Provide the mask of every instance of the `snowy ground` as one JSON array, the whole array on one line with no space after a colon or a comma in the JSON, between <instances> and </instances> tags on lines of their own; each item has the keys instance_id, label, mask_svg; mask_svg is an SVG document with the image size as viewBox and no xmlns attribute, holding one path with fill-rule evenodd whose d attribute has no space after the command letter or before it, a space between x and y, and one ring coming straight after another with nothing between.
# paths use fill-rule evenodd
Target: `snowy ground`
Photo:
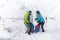
<instances>
[{"instance_id":1,"label":"snowy ground","mask_svg":"<svg viewBox=\"0 0 60 40\"><path fill-rule=\"evenodd\" d=\"M60 0L40 0L36 1L38 0L32 0L34 1L30 0L29 1L27 0L0 0L0 40L18 40L16 39L21 40L60 40L60 10L59 12L60 8ZM35 26L36 24L36 23L34 19L35 19L35 12L36 10L40 10L44 17L44 18L47 17L47 23L45 23L44 27L46 32L41 32L41 31L37 33L33 33L32 35L25 34L26 28L23 22L23 19L25 11L27 11L28 10L32 10L33 12L32 11L33 15L34 20L33 18L34 22L33 22ZM39 4L40 4L40 5L39 6ZM45 18L45 20L46 20L46 19Z\"/></svg>"},{"instance_id":2,"label":"snowy ground","mask_svg":"<svg viewBox=\"0 0 60 40\"><path fill-rule=\"evenodd\" d=\"M57 27L53 26L55 27L49 26L50 27L45 27L45 31L47 32L41 32L35 33L31 35L25 34L26 29L25 26L22 25L24 25L23 22L24 21L19 20L14 22L10 20L6 20L8 21L5 21L5 25L2 23L0 26L0 38L3 39L9 40L7 39L12 40L18 40L16 39L21 40L60 40L60 31ZM9 31L3 28L7 27L8 28L9 27L10 28L10 32L7 32ZM21 21L21 22L20 23L20 21ZM7 22L8 22L8 23L7 24ZM10 24L9 25L9 23L10 23ZM20 24L20 25L19 26L19 24Z\"/></svg>"}]
</instances>

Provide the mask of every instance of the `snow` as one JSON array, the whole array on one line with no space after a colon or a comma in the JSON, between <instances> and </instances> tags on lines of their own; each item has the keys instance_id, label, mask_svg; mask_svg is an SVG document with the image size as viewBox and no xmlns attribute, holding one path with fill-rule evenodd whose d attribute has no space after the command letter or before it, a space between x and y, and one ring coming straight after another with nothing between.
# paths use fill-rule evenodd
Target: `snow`
<instances>
[{"instance_id":1,"label":"snow","mask_svg":"<svg viewBox=\"0 0 60 40\"><path fill-rule=\"evenodd\" d=\"M18 40L16 39L21 40L60 40L60 10L59 12L60 8L60 0L0 0L0 40ZM40 10L40 11L44 17L45 19L47 16L47 23L45 23L44 27L45 31L46 32L41 32L41 31L37 33L32 33L34 34L28 35L26 32L25 34L26 28L23 22L23 18L26 11L29 11L27 10L32 10L32 14L34 19L33 18L34 22L33 20L33 24L36 25L37 24L35 20L34 21L36 15L35 14L36 10ZM44 20L46 21L46 19Z\"/></svg>"}]
</instances>

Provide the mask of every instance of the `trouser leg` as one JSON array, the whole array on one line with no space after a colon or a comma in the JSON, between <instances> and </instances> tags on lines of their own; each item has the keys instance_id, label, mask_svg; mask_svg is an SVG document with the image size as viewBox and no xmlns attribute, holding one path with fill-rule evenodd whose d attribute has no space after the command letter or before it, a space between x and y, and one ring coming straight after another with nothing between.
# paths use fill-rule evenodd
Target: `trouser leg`
<instances>
[{"instance_id":1,"label":"trouser leg","mask_svg":"<svg viewBox=\"0 0 60 40\"><path fill-rule=\"evenodd\" d=\"M28 33L29 29L29 24L26 24L24 23L26 27L26 29L27 29L25 33Z\"/></svg>"},{"instance_id":2,"label":"trouser leg","mask_svg":"<svg viewBox=\"0 0 60 40\"><path fill-rule=\"evenodd\" d=\"M29 24L29 29L28 34L32 33L31 32L31 24Z\"/></svg>"},{"instance_id":3,"label":"trouser leg","mask_svg":"<svg viewBox=\"0 0 60 40\"><path fill-rule=\"evenodd\" d=\"M44 23L43 21L41 25L42 32L44 32L44 27L43 29Z\"/></svg>"}]
</instances>

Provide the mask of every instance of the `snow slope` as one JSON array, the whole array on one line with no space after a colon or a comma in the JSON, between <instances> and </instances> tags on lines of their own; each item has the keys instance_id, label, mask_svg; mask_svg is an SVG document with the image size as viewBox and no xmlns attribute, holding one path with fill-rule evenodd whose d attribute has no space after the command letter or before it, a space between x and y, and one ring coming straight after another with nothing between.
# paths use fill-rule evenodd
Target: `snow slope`
<instances>
[{"instance_id":1,"label":"snow slope","mask_svg":"<svg viewBox=\"0 0 60 40\"><path fill-rule=\"evenodd\" d=\"M60 0L0 0L0 40L17 40L18 39L18 40L60 40L60 27L59 26L60 26L60 11L59 10L60 10L60 5L59 4L60 4ZM34 18L33 20L35 21L33 22L35 26L37 24L36 21L34 19L35 19L35 12L36 12L36 10L40 10L45 19L47 17L47 23L45 23L44 27L46 32L42 32L41 31L37 33L34 33L32 35L25 34L26 28L23 22L23 17L24 17L24 14L26 11L28 11L28 10L32 10L33 18ZM45 20L46 20L46 19Z\"/></svg>"}]
</instances>

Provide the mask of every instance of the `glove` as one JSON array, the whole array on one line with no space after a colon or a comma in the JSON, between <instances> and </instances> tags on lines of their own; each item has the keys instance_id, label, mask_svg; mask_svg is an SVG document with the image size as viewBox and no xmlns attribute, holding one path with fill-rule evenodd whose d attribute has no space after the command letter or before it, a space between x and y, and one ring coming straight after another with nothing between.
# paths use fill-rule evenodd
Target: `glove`
<instances>
[{"instance_id":1,"label":"glove","mask_svg":"<svg viewBox=\"0 0 60 40\"><path fill-rule=\"evenodd\" d=\"M30 22L28 23L27 21L27 24L33 24Z\"/></svg>"},{"instance_id":2,"label":"glove","mask_svg":"<svg viewBox=\"0 0 60 40\"><path fill-rule=\"evenodd\" d=\"M34 19L37 20L37 18Z\"/></svg>"},{"instance_id":3,"label":"glove","mask_svg":"<svg viewBox=\"0 0 60 40\"><path fill-rule=\"evenodd\" d=\"M37 23L40 23L40 21L37 21Z\"/></svg>"}]
</instances>

